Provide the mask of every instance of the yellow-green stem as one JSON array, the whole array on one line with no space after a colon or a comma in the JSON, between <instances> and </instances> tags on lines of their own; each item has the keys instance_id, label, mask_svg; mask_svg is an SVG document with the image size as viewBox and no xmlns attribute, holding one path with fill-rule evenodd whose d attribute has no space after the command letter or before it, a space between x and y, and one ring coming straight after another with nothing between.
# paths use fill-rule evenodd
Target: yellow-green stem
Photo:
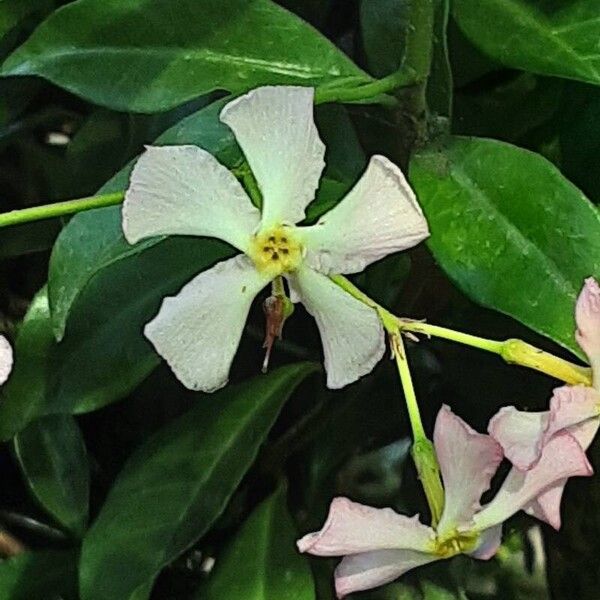
<instances>
[{"instance_id":1,"label":"yellow-green stem","mask_svg":"<svg viewBox=\"0 0 600 600\"><path fill-rule=\"evenodd\" d=\"M74 214L82 211L110 206L121 203L124 196L124 192L117 192L115 193L59 202L52 204L32 207L0 214L0 228L25 223Z\"/></svg>"},{"instance_id":2,"label":"yellow-green stem","mask_svg":"<svg viewBox=\"0 0 600 600\"><path fill-rule=\"evenodd\" d=\"M592 385L592 369L575 364L544 351L518 339L509 339L504 341L492 340L419 321L397 317L381 306L361 291L342 275L332 275L330 279L354 297L377 311L384 326L388 332L400 331L437 337L466 345L496 354L502 358L508 363L526 367L539 371L571 385Z\"/></svg>"},{"instance_id":3,"label":"yellow-green stem","mask_svg":"<svg viewBox=\"0 0 600 600\"><path fill-rule=\"evenodd\" d=\"M443 512L445 497L440 475L440 470L434 446L428 438L424 429L408 363L407 357L401 333L397 331L390 334L390 343L397 366L403 390L413 436L413 443L411 454L430 509L433 528L437 525Z\"/></svg>"},{"instance_id":4,"label":"yellow-green stem","mask_svg":"<svg viewBox=\"0 0 600 600\"><path fill-rule=\"evenodd\" d=\"M405 319L400 319L400 326L401 330L419 334L441 338L473 347L499 355L508 363L527 367L544 373L571 385L592 385L592 370L575 364L537 348L519 339L510 339L502 341L487 339L446 328L422 322Z\"/></svg>"},{"instance_id":5,"label":"yellow-green stem","mask_svg":"<svg viewBox=\"0 0 600 600\"><path fill-rule=\"evenodd\" d=\"M422 422L419 408L408 364L403 341L400 333L397 332L390 335L390 342L404 393L406 404L414 440L415 443L427 438Z\"/></svg>"}]
</instances>

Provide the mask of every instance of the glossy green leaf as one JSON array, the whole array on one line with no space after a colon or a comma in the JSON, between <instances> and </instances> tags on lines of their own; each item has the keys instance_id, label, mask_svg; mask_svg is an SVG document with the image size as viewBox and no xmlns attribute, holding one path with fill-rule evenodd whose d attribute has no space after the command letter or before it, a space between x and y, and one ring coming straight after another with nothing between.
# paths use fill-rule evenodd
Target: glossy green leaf
<instances>
[{"instance_id":1,"label":"glossy green leaf","mask_svg":"<svg viewBox=\"0 0 600 600\"><path fill-rule=\"evenodd\" d=\"M312 364L300 363L282 368L235 387L229 387L214 395L199 397L196 407L158 432L131 456L110 492L101 512L84 539L80 569L80 588L82 600L129 600L137 592L136 600L146 599L149 585L161 569L203 535L223 510L229 498L250 466L283 405L293 390L314 368Z\"/></svg>"},{"instance_id":2,"label":"glossy green leaf","mask_svg":"<svg viewBox=\"0 0 600 600\"><path fill-rule=\"evenodd\" d=\"M2 69L3 75L39 75L95 103L119 110L135 112L154 112L163 111L213 90L222 89L237 93L265 84L287 84L316 85L336 78L354 76L364 81L369 78L331 43L308 24L269 0L97 0L81 0L57 11L39 27L30 39L9 57Z\"/></svg>"},{"instance_id":3,"label":"glossy green leaf","mask_svg":"<svg viewBox=\"0 0 600 600\"><path fill-rule=\"evenodd\" d=\"M415 156L411 164L410 177L428 219L431 230L429 246L445 272L475 301L505 313L581 356L581 352L574 339L574 304L585 277L600 275L600 215L596 207L550 163L539 155L493 140L455 137L450 139L445 147L429 147Z\"/></svg>"},{"instance_id":4,"label":"glossy green leaf","mask_svg":"<svg viewBox=\"0 0 600 600\"><path fill-rule=\"evenodd\" d=\"M70 309L86 287L94 283L94 278L129 257L133 263L148 250L160 244L165 238L153 238L132 246L124 239L121 228L121 208L117 206L77 214L70 222L58 238L51 257L48 291L54 328L58 340L62 339ZM217 119L225 101L218 101L184 119L157 138L154 143L158 145L193 143L208 150L229 167L241 159L241 154L230 130ZM128 165L116 174L98 193L109 193L126 189L132 165ZM131 273L138 273L138 266Z\"/></svg>"},{"instance_id":5,"label":"glossy green leaf","mask_svg":"<svg viewBox=\"0 0 600 600\"><path fill-rule=\"evenodd\" d=\"M43 418L35 421L17 435L14 440L15 453L30 490L43 507L62 525L78 535L82 535L87 523L89 498L89 466L86 447L80 430L72 415L57 415Z\"/></svg>"},{"instance_id":6,"label":"glossy green leaf","mask_svg":"<svg viewBox=\"0 0 600 600\"><path fill-rule=\"evenodd\" d=\"M298 535L286 505L286 489L281 488L265 501L253 512L222 556L217 558L216 567L207 584L198 591L197 600L301 600L312 600L316 598L311 572L306 558L298 553L295 544Z\"/></svg>"},{"instance_id":7,"label":"glossy green leaf","mask_svg":"<svg viewBox=\"0 0 600 600\"><path fill-rule=\"evenodd\" d=\"M67 600L76 600L77 576L76 565L77 553L69 551L30 551L0 562L0 600L52 600L60 598Z\"/></svg>"},{"instance_id":8,"label":"glossy green leaf","mask_svg":"<svg viewBox=\"0 0 600 600\"><path fill-rule=\"evenodd\" d=\"M600 85L600 13L597 0L489 0L485 2L478 0L453 0L453 14L464 34L479 48L492 58L507 66L541 74L576 79Z\"/></svg>"},{"instance_id":9,"label":"glossy green leaf","mask_svg":"<svg viewBox=\"0 0 600 600\"><path fill-rule=\"evenodd\" d=\"M123 397L138 385L159 363L159 358L142 333L143 325L155 315L163 297L175 293L196 274L232 253L231 249L221 242L192 238L170 238L127 261L117 261L111 269L104 269L95 274L92 284L81 291L80 300L72 310L68 336L58 344L54 339L47 295L43 291L33 303L17 338L15 368L7 385L2 388L3 400L0 404L0 439L8 439L36 418L50 414L90 412ZM82 241L90 240L90 247L96 238L91 232Z\"/></svg>"}]
</instances>

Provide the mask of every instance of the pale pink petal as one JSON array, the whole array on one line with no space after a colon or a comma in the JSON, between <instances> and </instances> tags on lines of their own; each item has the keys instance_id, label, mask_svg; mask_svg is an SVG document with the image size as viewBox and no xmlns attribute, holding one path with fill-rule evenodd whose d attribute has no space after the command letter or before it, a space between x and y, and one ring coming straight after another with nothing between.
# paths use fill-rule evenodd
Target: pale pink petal
<instances>
[{"instance_id":1,"label":"pale pink petal","mask_svg":"<svg viewBox=\"0 0 600 600\"><path fill-rule=\"evenodd\" d=\"M527 471L520 471L515 468L511 469L494 499L475 515L474 521L477 528L483 530L502 523L517 512L527 506L544 491L567 478L577 476L588 476L592 474L592 469L580 445L575 438L569 433L562 431L553 436L546 445L536 466Z\"/></svg>"},{"instance_id":2,"label":"pale pink petal","mask_svg":"<svg viewBox=\"0 0 600 600\"><path fill-rule=\"evenodd\" d=\"M472 557L481 560L489 560L495 555L502 541L502 524L483 530L485 531L481 532L476 549L468 554Z\"/></svg>"},{"instance_id":3,"label":"pale pink petal","mask_svg":"<svg viewBox=\"0 0 600 600\"><path fill-rule=\"evenodd\" d=\"M561 527L560 507L561 499L567 479L563 479L547 490L544 491L531 502L528 506L524 508L525 512L539 519L548 523L557 530ZM576 425L572 425L568 430L571 435L576 439L584 451L589 447L595 436L600 425L600 418L591 418Z\"/></svg>"},{"instance_id":4,"label":"pale pink petal","mask_svg":"<svg viewBox=\"0 0 600 600\"><path fill-rule=\"evenodd\" d=\"M593 419L600 416L600 394L594 389L590 387L580 385L578 386L563 386L555 389L550 402L550 419L546 436L547 440L555 433L560 430L569 428L569 432L574 433L570 428L583 423L589 419ZM586 450L588 445L580 444Z\"/></svg>"},{"instance_id":5,"label":"pale pink petal","mask_svg":"<svg viewBox=\"0 0 600 600\"><path fill-rule=\"evenodd\" d=\"M598 386L597 380L600 376L600 332L600 287L595 279L591 277L586 279L577 301L575 313L577 326L576 337L577 341L588 357L595 373L595 385Z\"/></svg>"},{"instance_id":6,"label":"pale pink petal","mask_svg":"<svg viewBox=\"0 0 600 600\"><path fill-rule=\"evenodd\" d=\"M211 392L227 384L230 366L238 346L253 298L270 281L258 272L251 261L244 255L239 255L231 259L223 261L192 279L176 296L165 298L156 317L146 325L144 332L157 351L167 362L179 380L190 389Z\"/></svg>"},{"instance_id":7,"label":"pale pink petal","mask_svg":"<svg viewBox=\"0 0 600 600\"><path fill-rule=\"evenodd\" d=\"M214 237L224 240L243 252L248 250L251 237L260 220L260 212L253 205L235 176L206 151L193 145L147 147L137 162L132 172L122 209L122 226L126 240L132 244L144 238L162 235L185 235Z\"/></svg>"},{"instance_id":8,"label":"pale pink petal","mask_svg":"<svg viewBox=\"0 0 600 600\"><path fill-rule=\"evenodd\" d=\"M551 525L556 530L560 529L561 525L561 511L560 511L562 496L568 479L563 479L552 487L543 492L527 506L523 510L528 514Z\"/></svg>"},{"instance_id":9,"label":"pale pink petal","mask_svg":"<svg viewBox=\"0 0 600 600\"><path fill-rule=\"evenodd\" d=\"M479 501L482 494L489 488L491 479L495 473L503 457L500 445L488 435L480 434L467 425L464 421L452 413L449 407L445 405L439 411L436 421L434 433L434 444L440 467L445 490L445 503L443 513L437 529L442 537L445 532L457 528L461 530L470 528L473 516L480 506Z\"/></svg>"},{"instance_id":10,"label":"pale pink petal","mask_svg":"<svg viewBox=\"0 0 600 600\"><path fill-rule=\"evenodd\" d=\"M488 432L502 447L505 457L517 468L521 470L530 469L539 459L544 443L544 437L550 417L549 411L541 412L526 412L517 410L514 406L508 406L500 409L491 419L488 426Z\"/></svg>"},{"instance_id":11,"label":"pale pink petal","mask_svg":"<svg viewBox=\"0 0 600 600\"><path fill-rule=\"evenodd\" d=\"M408 550L381 550L370 552L362 553L345 557L335 570L335 587L338 598L343 598L351 593L374 588L393 581L411 569L439 560L439 556Z\"/></svg>"},{"instance_id":12,"label":"pale pink petal","mask_svg":"<svg viewBox=\"0 0 600 600\"><path fill-rule=\"evenodd\" d=\"M417 514L411 518L397 513L389 508L379 509L353 502L347 498L339 497L332 501L328 517L321 531L306 535L297 542L298 550L319 556L340 556L384 549L407 549L427 551L435 537L434 531L420 522Z\"/></svg>"},{"instance_id":13,"label":"pale pink petal","mask_svg":"<svg viewBox=\"0 0 600 600\"><path fill-rule=\"evenodd\" d=\"M600 417L592 418L572 426L568 428L568 432L576 439L585 452L588 449L595 437L600 425Z\"/></svg>"},{"instance_id":14,"label":"pale pink petal","mask_svg":"<svg viewBox=\"0 0 600 600\"><path fill-rule=\"evenodd\" d=\"M429 236L428 225L414 194L400 169L384 156L373 156L365 172L352 190L314 225L300 230L306 247L308 264L322 273L354 273L363 271L366 266L392 253L412 247Z\"/></svg>"},{"instance_id":15,"label":"pale pink petal","mask_svg":"<svg viewBox=\"0 0 600 600\"><path fill-rule=\"evenodd\" d=\"M0 385L4 384L8 378L12 369L13 363L13 353L11 345L4 336L0 335Z\"/></svg>"},{"instance_id":16,"label":"pale pink petal","mask_svg":"<svg viewBox=\"0 0 600 600\"><path fill-rule=\"evenodd\" d=\"M261 190L263 198L262 213L262 226L268 227L286 222L297 223L305 217L304 209L314 197L324 165L325 146L320 139L314 122L313 111L314 90L309 87L279 86L265 86L253 90L227 104L221 112L220 119L232 129Z\"/></svg>"},{"instance_id":17,"label":"pale pink petal","mask_svg":"<svg viewBox=\"0 0 600 600\"><path fill-rule=\"evenodd\" d=\"M336 389L355 381L370 372L382 357L385 351L385 342L383 328L375 310L356 299L337 285L326 276L308 267L304 266L289 278L307 311L315 318L322 340L328 388Z\"/></svg>"}]
</instances>

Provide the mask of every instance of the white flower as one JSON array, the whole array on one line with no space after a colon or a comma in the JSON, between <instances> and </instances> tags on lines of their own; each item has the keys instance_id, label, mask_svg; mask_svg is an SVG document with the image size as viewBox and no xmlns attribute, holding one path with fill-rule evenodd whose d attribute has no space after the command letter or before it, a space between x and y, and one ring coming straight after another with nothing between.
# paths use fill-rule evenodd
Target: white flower
<instances>
[{"instance_id":1,"label":"white flower","mask_svg":"<svg viewBox=\"0 0 600 600\"><path fill-rule=\"evenodd\" d=\"M338 389L370 372L384 354L384 333L375 311L356 300L329 279L328 274L355 273L388 254L411 247L428 236L427 224L413 193L400 170L386 158L374 155L360 180L344 199L313 226L299 227L294 225L305 218L305 209L314 197L324 165L324 147L313 120L313 89L307 87L261 87L227 104L219 117L233 131L259 185L263 197L262 212L253 205L237 179L209 153L195 146L148 147L134 168L123 206L123 231L130 244L147 237L167 234L205 236L223 239L243 253L195 276L176 296L165 299L157 316L145 326L145 334L187 388L211 392L225 385L253 298L274 278L283 274L297 297L316 320L322 338L328 387Z\"/></svg>"},{"instance_id":2,"label":"white flower","mask_svg":"<svg viewBox=\"0 0 600 600\"><path fill-rule=\"evenodd\" d=\"M8 378L12 369L13 363L13 352L8 340L4 336L0 335L0 385L4 384Z\"/></svg>"}]
</instances>

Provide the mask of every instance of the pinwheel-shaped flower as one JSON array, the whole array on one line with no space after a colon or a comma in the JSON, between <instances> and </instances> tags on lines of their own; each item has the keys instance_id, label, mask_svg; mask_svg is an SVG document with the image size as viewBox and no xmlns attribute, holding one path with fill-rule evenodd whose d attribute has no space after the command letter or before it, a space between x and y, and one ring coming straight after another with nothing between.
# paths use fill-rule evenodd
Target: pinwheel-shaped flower
<instances>
[{"instance_id":1,"label":"pinwheel-shaped flower","mask_svg":"<svg viewBox=\"0 0 600 600\"><path fill-rule=\"evenodd\" d=\"M296 295L317 321L323 344L328 387L339 388L370 372L384 352L384 334L375 311L350 296L328 278L328 274L359 273L365 266L389 254L413 246L428 235L427 225L414 195L400 170L383 156L374 156L359 181L342 201L312 226L301 227L294 225L304 219L306 206L313 200L324 165L324 148L313 120L313 90L307 87L261 87L227 104L219 118L232 129L262 192L262 210L255 207L236 178L209 153L195 146L149 147L138 161L132 173L123 208L123 231L130 244L143 238L165 234L207 236L223 239L243 253L196 276L174 297L165 299L156 317L145 326L145 334L186 387L211 392L225 385L253 298L274 278L284 275Z\"/></svg>"},{"instance_id":2,"label":"pinwheel-shaped flower","mask_svg":"<svg viewBox=\"0 0 600 600\"><path fill-rule=\"evenodd\" d=\"M501 541L502 523L529 503L543 491L565 477L591 475L591 469L583 451L575 439L568 432L557 435L545 447L536 466L524 474L512 469L491 502L481 508L479 498L488 488L502 458L502 449L491 437L476 432L444 406L438 414L434 434L434 442L445 490L445 505L439 524L434 528L422 524L416 515L410 518L388 509L378 509L358 504L344 498L337 498L332 502L329 515L322 530L305 536L298 543L299 550L319 556L345 556L335 571L335 585L339 599L353 592L373 588L391 581L413 568L438 560L464 553L479 559L489 559L495 554Z\"/></svg>"},{"instance_id":3,"label":"pinwheel-shaped flower","mask_svg":"<svg viewBox=\"0 0 600 600\"><path fill-rule=\"evenodd\" d=\"M0 335L0 385L4 384L8 378L12 369L13 363L13 354L12 349L8 341L4 336Z\"/></svg>"},{"instance_id":4,"label":"pinwheel-shaped flower","mask_svg":"<svg viewBox=\"0 0 600 600\"><path fill-rule=\"evenodd\" d=\"M512 406L502 408L490 422L488 431L502 446L506 456L518 470L525 471L535 466L539 460L544 448L556 435L566 431L575 437L583 449L587 450L594 438L600 425L600 285L592 278L587 278L577 301L575 315L577 327L576 338L580 346L588 356L592 369L594 387L580 386L563 386L554 390L548 412L523 412ZM559 529L561 523L560 506L566 480L565 478L535 499L525 511Z\"/></svg>"}]
</instances>

